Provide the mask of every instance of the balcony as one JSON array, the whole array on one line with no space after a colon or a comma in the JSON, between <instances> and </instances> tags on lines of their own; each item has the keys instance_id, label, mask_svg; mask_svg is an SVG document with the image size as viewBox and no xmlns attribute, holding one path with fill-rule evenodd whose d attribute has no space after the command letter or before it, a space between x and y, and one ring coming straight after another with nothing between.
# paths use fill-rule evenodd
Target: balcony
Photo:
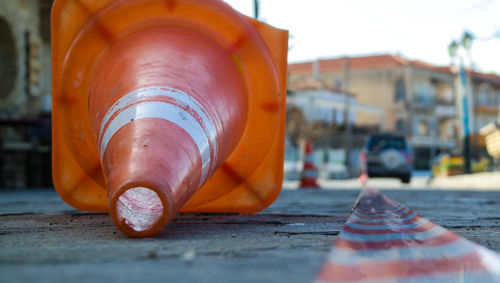
<instances>
[{"instance_id":1,"label":"balcony","mask_svg":"<svg viewBox=\"0 0 500 283\"><path fill-rule=\"evenodd\" d=\"M411 142L412 146L417 147L432 147L445 148L450 149L456 146L456 140L451 138L426 136L420 136L416 135L411 137Z\"/></svg>"},{"instance_id":2,"label":"balcony","mask_svg":"<svg viewBox=\"0 0 500 283\"><path fill-rule=\"evenodd\" d=\"M438 98L436 99L436 103L437 105L448 106L454 106L455 104L455 100L451 99L443 98Z\"/></svg>"},{"instance_id":3,"label":"balcony","mask_svg":"<svg viewBox=\"0 0 500 283\"><path fill-rule=\"evenodd\" d=\"M498 105L490 104L478 104L480 105L475 105L474 110L474 111L479 114L484 114L497 115L499 110L499 106Z\"/></svg>"},{"instance_id":4,"label":"balcony","mask_svg":"<svg viewBox=\"0 0 500 283\"><path fill-rule=\"evenodd\" d=\"M434 114L439 118L452 118L456 117L456 109L454 105L437 105L434 110Z\"/></svg>"},{"instance_id":5,"label":"balcony","mask_svg":"<svg viewBox=\"0 0 500 283\"><path fill-rule=\"evenodd\" d=\"M421 110L430 111L434 110L436 101L435 97L429 95L415 94L414 92L411 107L411 108L415 110Z\"/></svg>"}]
</instances>

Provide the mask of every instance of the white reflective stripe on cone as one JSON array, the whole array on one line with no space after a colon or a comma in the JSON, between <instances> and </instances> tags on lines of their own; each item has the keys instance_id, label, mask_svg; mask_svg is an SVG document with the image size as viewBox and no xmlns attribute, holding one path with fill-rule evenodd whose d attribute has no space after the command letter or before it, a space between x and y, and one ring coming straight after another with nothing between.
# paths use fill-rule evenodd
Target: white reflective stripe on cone
<instances>
[{"instance_id":1,"label":"white reflective stripe on cone","mask_svg":"<svg viewBox=\"0 0 500 283\"><path fill-rule=\"evenodd\" d=\"M317 178L317 174L316 170L307 169L302 172L302 177L309 178Z\"/></svg>"},{"instance_id":2,"label":"white reflective stripe on cone","mask_svg":"<svg viewBox=\"0 0 500 283\"><path fill-rule=\"evenodd\" d=\"M212 148L210 163L215 164L218 150L217 135L215 124L201 104L188 94L180 90L165 86L150 86L137 89L126 94L113 104L107 112L101 122L99 134L99 139L101 151L101 159L104 152L102 146L104 135L112 120L114 120L113 116L122 111L123 111L132 105L150 100L156 97L160 98L166 98L171 100L171 102L162 102L178 106L179 108L192 110L192 112L185 111L190 117L194 112L199 117L192 117L197 120L208 139Z\"/></svg>"},{"instance_id":3,"label":"white reflective stripe on cone","mask_svg":"<svg viewBox=\"0 0 500 283\"><path fill-rule=\"evenodd\" d=\"M198 148L201 157L202 165L202 175L200 180L200 184L204 183L208 177L212 159L211 156L215 156L216 152L211 153L210 142L210 138L198 120L193 117L191 113L175 105L162 101L146 101L131 105L120 112L115 116L110 118L109 125L105 128L100 145L101 160L103 157L106 149L109 142L119 129L136 120L147 118L159 118L176 124L189 134ZM215 130L213 123L211 129Z\"/></svg>"},{"instance_id":4,"label":"white reflective stripe on cone","mask_svg":"<svg viewBox=\"0 0 500 283\"><path fill-rule=\"evenodd\" d=\"M314 161L314 156L311 154L307 154L305 158L305 162L309 163L313 163Z\"/></svg>"}]
</instances>

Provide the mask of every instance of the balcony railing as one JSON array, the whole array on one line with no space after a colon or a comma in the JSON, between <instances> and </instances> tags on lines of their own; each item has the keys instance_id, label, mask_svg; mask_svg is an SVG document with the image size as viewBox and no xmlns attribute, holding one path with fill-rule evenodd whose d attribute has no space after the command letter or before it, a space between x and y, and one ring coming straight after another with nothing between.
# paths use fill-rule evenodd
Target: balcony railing
<instances>
[{"instance_id":1,"label":"balcony railing","mask_svg":"<svg viewBox=\"0 0 500 283\"><path fill-rule=\"evenodd\" d=\"M486 114L497 115L499 110L499 106L494 104L476 104L474 107L474 111L477 113L482 113Z\"/></svg>"},{"instance_id":2,"label":"balcony railing","mask_svg":"<svg viewBox=\"0 0 500 283\"><path fill-rule=\"evenodd\" d=\"M424 95L415 95L414 93L412 101L412 105L417 108L426 108L433 109L435 105L436 99L435 101L435 97Z\"/></svg>"},{"instance_id":3,"label":"balcony railing","mask_svg":"<svg viewBox=\"0 0 500 283\"><path fill-rule=\"evenodd\" d=\"M451 106L455 104L455 100L453 99L437 98L436 100L436 104L441 105L447 106Z\"/></svg>"},{"instance_id":4,"label":"balcony railing","mask_svg":"<svg viewBox=\"0 0 500 283\"><path fill-rule=\"evenodd\" d=\"M454 118L456 115L456 110L454 105L437 105L435 109L435 115L439 118Z\"/></svg>"}]
</instances>

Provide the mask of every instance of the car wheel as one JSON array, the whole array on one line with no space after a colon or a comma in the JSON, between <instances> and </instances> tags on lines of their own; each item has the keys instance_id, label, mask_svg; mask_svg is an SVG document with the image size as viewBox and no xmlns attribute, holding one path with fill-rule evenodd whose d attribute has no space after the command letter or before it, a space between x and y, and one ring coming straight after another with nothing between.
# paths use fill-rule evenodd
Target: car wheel
<instances>
[{"instance_id":1,"label":"car wheel","mask_svg":"<svg viewBox=\"0 0 500 283\"><path fill-rule=\"evenodd\" d=\"M401 182L406 184L410 183L411 177L408 175L404 176L401 177Z\"/></svg>"}]
</instances>

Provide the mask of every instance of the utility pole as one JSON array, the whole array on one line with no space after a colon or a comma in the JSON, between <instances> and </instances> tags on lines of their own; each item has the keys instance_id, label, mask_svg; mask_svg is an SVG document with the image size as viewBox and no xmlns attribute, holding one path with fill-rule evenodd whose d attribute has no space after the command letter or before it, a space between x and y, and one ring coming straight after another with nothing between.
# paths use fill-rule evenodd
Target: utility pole
<instances>
[{"instance_id":1,"label":"utility pole","mask_svg":"<svg viewBox=\"0 0 500 283\"><path fill-rule=\"evenodd\" d=\"M464 150L463 148L464 160L464 170L466 174L471 174L470 153L470 137L469 120L469 116L467 90L467 81L466 74L463 62L461 58L460 69L460 77L462 88L462 98L463 118L464 130L463 128L464 134L463 142Z\"/></svg>"},{"instance_id":2,"label":"utility pole","mask_svg":"<svg viewBox=\"0 0 500 283\"><path fill-rule=\"evenodd\" d=\"M352 147L352 126L350 120L351 105L350 88L350 62L348 57L344 57L344 112L345 134L344 132L345 160L346 169L349 179L352 175L353 171L351 167L351 162L350 158Z\"/></svg>"},{"instance_id":3,"label":"utility pole","mask_svg":"<svg viewBox=\"0 0 500 283\"><path fill-rule=\"evenodd\" d=\"M449 54L453 61L453 59L458 56L460 60L460 66L459 74L461 89L462 118L463 126L463 146L464 168L465 173L467 174L471 173L471 158L470 127L470 122L469 122L471 118L469 114L473 115L469 108L469 89L467 85L467 79L466 72L464 64L463 56L458 55L458 50L461 45L465 49L470 61L470 51L474 37L470 32L464 32L461 40L460 45L454 40L449 44L448 49Z\"/></svg>"},{"instance_id":4,"label":"utility pole","mask_svg":"<svg viewBox=\"0 0 500 283\"><path fill-rule=\"evenodd\" d=\"M259 8L260 0L254 0L254 18L257 19L259 18L259 10L260 12Z\"/></svg>"}]
</instances>

